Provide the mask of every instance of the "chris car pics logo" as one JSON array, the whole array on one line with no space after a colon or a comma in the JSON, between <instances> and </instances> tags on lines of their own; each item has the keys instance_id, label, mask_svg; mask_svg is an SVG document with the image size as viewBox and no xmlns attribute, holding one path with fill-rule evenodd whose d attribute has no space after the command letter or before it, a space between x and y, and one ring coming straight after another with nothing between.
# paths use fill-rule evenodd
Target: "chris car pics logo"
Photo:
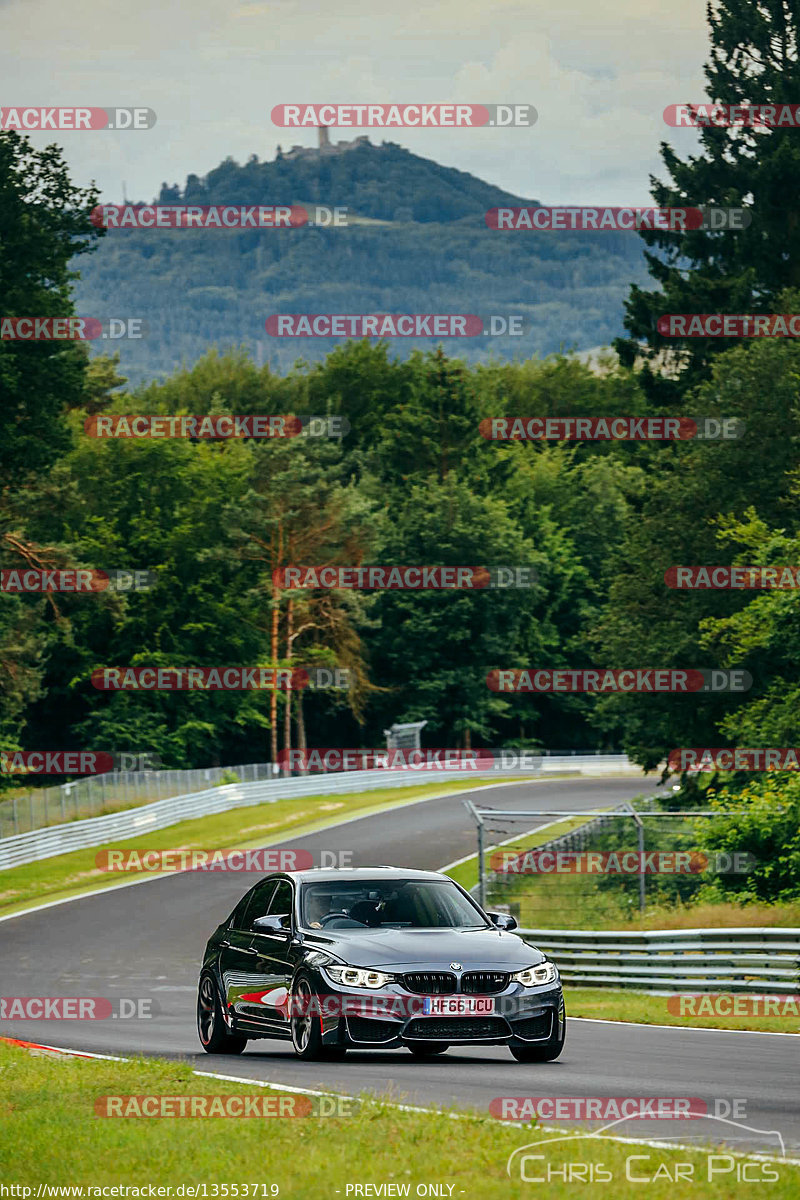
<instances>
[{"instance_id":1,"label":"chris car pics logo","mask_svg":"<svg viewBox=\"0 0 800 1200\"><path fill-rule=\"evenodd\" d=\"M665 1113L643 1112L625 1115L592 1132L540 1137L512 1151L505 1168L509 1178L530 1184L566 1183L577 1184L585 1183L682 1184L725 1183L734 1189L738 1184L776 1182L781 1178L779 1168L785 1155L784 1139L779 1130L758 1129L714 1111ZM618 1128L628 1121L673 1119L678 1116L701 1118L720 1125L707 1140L729 1141L758 1135L761 1142L768 1137L771 1153L747 1154L687 1147L685 1133L666 1135L659 1132L657 1140L633 1147L630 1130ZM643 1138L642 1130L636 1130L634 1137ZM671 1154L670 1140L677 1143Z\"/></svg>"}]
</instances>

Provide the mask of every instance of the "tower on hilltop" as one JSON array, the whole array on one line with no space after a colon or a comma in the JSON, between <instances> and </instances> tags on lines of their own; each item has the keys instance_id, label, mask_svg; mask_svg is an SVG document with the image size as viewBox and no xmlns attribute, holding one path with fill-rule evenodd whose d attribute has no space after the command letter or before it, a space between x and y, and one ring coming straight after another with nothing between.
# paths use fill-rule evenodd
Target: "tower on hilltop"
<instances>
[{"instance_id":1,"label":"tower on hilltop","mask_svg":"<svg viewBox=\"0 0 800 1200\"><path fill-rule=\"evenodd\" d=\"M328 127L320 126L318 129L318 148L321 150L329 148L330 144L328 131Z\"/></svg>"}]
</instances>

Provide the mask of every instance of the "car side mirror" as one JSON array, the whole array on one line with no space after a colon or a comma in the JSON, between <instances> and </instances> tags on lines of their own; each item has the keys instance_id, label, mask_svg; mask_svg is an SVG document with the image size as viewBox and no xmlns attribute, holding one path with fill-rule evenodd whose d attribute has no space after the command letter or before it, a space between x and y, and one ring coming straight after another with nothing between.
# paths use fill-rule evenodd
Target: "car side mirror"
<instances>
[{"instance_id":1,"label":"car side mirror","mask_svg":"<svg viewBox=\"0 0 800 1200\"><path fill-rule=\"evenodd\" d=\"M510 931L518 928L518 924L515 918L511 915L507 913L487 912L487 915L495 927L501 930Z\"/></svg>"},{"instance_id":2,"label":"car side mirror","mask_svg":"<svg viewBox=\"0 0 800 1200\"><path fill-rule=\"evenodd\" d=\"M268 915L255 918L252 924L252 930L257 933L268 934L280 934L288 937L290 933L290 919L288 916L276 915Z\"/></svg>"}]
</instances>

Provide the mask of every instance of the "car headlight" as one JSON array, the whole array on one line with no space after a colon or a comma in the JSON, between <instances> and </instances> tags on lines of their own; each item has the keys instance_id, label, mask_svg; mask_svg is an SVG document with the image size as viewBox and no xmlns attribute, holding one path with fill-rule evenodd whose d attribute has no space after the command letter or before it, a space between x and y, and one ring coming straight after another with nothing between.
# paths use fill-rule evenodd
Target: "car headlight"
<instances>
[{"instance_id":1,"label":"car headlight","mask_svg":"<svg viewBox=\"0 0 800 1200\"><path fill-rule=\"evenodd\" d=\"M345 966L325 966L325 971L336 983L348 986L371 988L380 988L393 980L394 976L379 971Z\"/></svg>"},{"instance_id":2,"label":"car headlight","mask_svg":"<svg viewBox=\"0 0 800 1200\"><path fill-rule=\"evenodd\" d=\"M538 965L513 974L511 978L525 986L537 986L555 981L558 977L558 972L554 963L547 960Z\"/></svg>"}]
</instances>

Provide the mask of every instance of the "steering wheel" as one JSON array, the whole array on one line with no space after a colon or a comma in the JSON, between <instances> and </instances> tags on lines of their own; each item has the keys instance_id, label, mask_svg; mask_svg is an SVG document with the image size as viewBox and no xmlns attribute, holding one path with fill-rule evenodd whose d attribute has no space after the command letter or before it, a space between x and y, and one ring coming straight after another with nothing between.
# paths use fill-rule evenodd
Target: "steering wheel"
<instances>
[{"instance_id":1,"label":"steering wheel","mask_svg":"<svg viewBox=\"0 0 800 1200\"><path fill-rule=\"evenodd\" d=\"M347 914L342 912L343 913L329 913L319 919L319 924L324 927L328 923L334 920L339 920L343 918L348 919Z\"/></svg>"}]
</instances>

